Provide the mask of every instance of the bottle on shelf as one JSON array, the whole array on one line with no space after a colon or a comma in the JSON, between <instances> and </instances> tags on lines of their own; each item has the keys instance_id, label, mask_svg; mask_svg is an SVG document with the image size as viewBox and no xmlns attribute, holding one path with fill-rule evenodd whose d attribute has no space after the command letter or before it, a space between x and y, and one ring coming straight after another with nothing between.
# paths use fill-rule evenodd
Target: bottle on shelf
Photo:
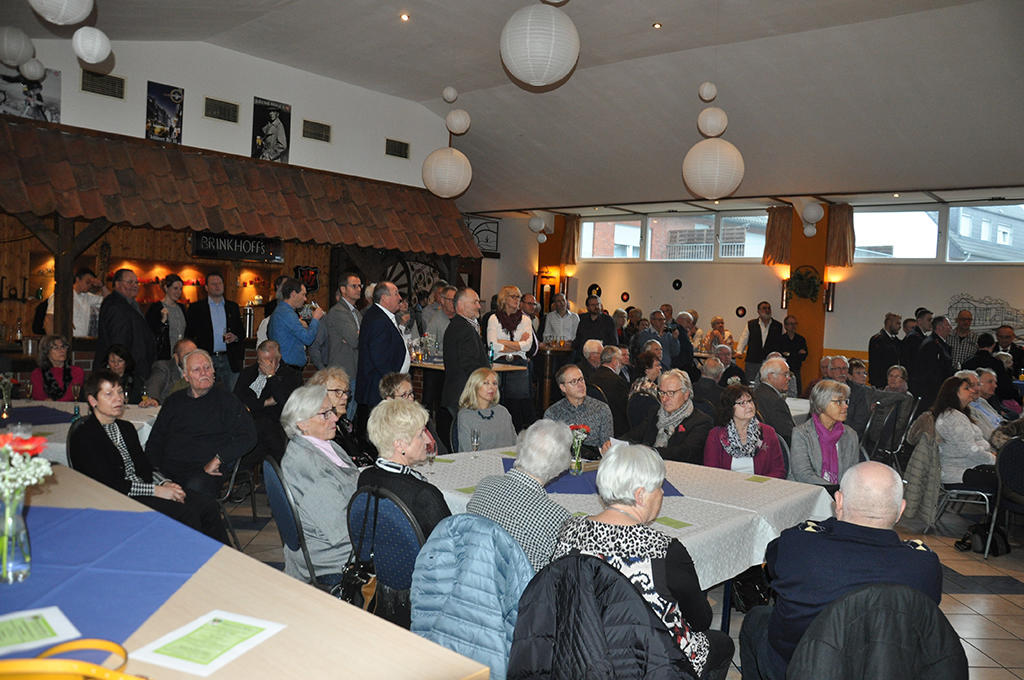
<instances>
[{"instance_id":1,"label":"bottle on shelf","mask_svg":"<svg viewBox=\"0 0 1024 680\"><path fill-rule=\"evenodd\" d=\"M24 338L22 326L22 319L18 317L16 325L15 337L15 341L19 343L22 342L23 338Z\"/></svg>"}]
</instances>

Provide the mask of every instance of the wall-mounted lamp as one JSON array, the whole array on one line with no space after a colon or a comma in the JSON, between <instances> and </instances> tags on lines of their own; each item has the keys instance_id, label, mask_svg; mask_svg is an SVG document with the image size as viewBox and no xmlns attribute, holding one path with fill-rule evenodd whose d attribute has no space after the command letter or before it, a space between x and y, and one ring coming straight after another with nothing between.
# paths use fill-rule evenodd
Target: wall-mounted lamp
<instances>
[{"instance_id":1,"label":"wall-mounted lamp","mask_svg":"<svg viewBox=\"0 0 1024 680\"><path fill-rule=\"evenodd\" d=\"M826 284L824 300L824 304L826 312L834 312L835 302L836 283L833 281Z\"/></svg>"},{"instance_id":2,"label":"wall-mounted lamp","mask_svg":"<svg viewBox=\"0 0 1024 680\"><path fill-rule=\"evenodd\" d=\"M788 307L787 285L789 278L781 279L781 292L780 309L787 309Z\"/></svg>"}]
</instances>

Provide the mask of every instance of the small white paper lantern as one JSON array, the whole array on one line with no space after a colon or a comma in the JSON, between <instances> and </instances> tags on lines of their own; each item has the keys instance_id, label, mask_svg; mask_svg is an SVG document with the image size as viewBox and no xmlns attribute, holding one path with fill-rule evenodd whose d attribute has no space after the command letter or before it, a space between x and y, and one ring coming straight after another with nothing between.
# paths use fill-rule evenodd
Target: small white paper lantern
<instances>
[{"instance_id":1,"label":"small white paper lantern","mask_svg":"<svg viewBox=\"0 0 1024 680\"><path fill-rule=\"evenodd\" d=\"M0 30L0 62L12 67L17 67L34 57L34 45L26 33L20 28L9 26L2 26Z\"/></svg>"},{"instance_id":2,"label":"small white paper lantern","mask_svg":"<svg viewBox=\"0 0 1024 680\"><path fill-rule=\"evenodd\" d=\"M716 137L723 134L728 125L728 117L725 111L718 107L707 107L701 111L698 117L698 128L702 134L708 137Z\"/></svg>"},{"instance_id":3,"label":"small white paper lantern","mask_svg":"<svg viewBox=\"0 0 1024 680\"><path fill-rule=\"evenodd\" d=\"M447 129L456 135L464 134L469 128L471 124L471 118L467 111L460 109L453 109L447 114L445 119Z\"/></svg>"},{"instance_id":4,"label":"small white paper lantern","mask_svg":"<svg viewBox=\"0 0 1024 680\"><path fill-rule=\"evenodd\" d=\"M539 233L545 230L545 223L544 219L538 216L534 216L529 219L528 227L531 231L535 233Z\"/></svg>"},{"instance_id":5,"label":"small white paper lantern","mask_svg":"<svg viewBox=\"0 0 1024 680\"><path fill-rule=\"evenodd\" d=\"M472 180L472 168L468 158L462 152L450 147L442 147L432 152L425 160L422 167L422 179L427 189L437 196L444 198L451 198L464 192Z\"/></svg>"},{"instance_id":6,"label":"small white paper lantern","mask_svg":"<svg viewBox=\"0 0 1024 680\"><path fill-rule=\"evenodd\" d=\"M820 203L810 202L804 206L801 212L802 221L807 225L815 225L823 218L824 214L823 208Z\"/></svg>"},{"instance_id":7,"label":"small white paper lantern","mask_svg":"<svg viewBox=\"0 0 1024 680\"><path fill-rule=\"evenodd\" d=\"M93 10L94 0L29 0L29 4L42 18L51 23L59 25L72 25L84 21Z\"/></svg>"},{"instance_id":8,"label":"small white paper lantern","mask_svg":"<svg viewBox=\"0 0 1024 680\"><path fill-rule=\"evenodd\" d=\"M742 156L737 148L728 141L716 137L697 142L686 154L682 167L683 179L690 190L697 195L709 199L721 198L734 192L742 180L745 168Z\"/></svg>"},{"instance_id":9,"label":"small white paper lantern","mask_svg":"<svg viewBox=\"0 0 1024 680\"><path fill-rule=\"evenodd\" d=\"M579 56L580 42L577 30L571 19L558 8L544 4L534 4L522 8L513 14L503 28L500 39L500 55L505 66L516 79L535 86L545 86L559 81L571 71Z\"/></svg>"},{"instance_id":10,"label":"small white paper lantern","mask_svg":"<svg viewBox=\"0 0 1024 680\"><path fill-rule=\"evenodd\" d=\"M45 67L38 59L30 59L19 66L18 69L22 76L29 80L36 81L41 80L45 75Z\"/></svg>"},{"instance_id":11,"label":"small white paper lantern","mask_svg":"<svg viewBox=\"0 0 1024 680\"><path fill-rule=\"evenodd\" d=\"M700 98L705 102L709 102L715 99L717 95L717 87L713 82L705 81L700 85L698 90Z\"/></svg>"},{"instance_id":12,"label":"small white paper lantern","mask_svg":"<svg viewBox=\"0 0 1024 680\"><path fill-rule=\"evenodd\" d=\"M92 64L96 64L105 60L111 54L111 45L109 39L101 30L89 26L85 26L76 30L72 38L72 44L74 52L82 61Z\"/></svg>"},{"instance_id":13,"label":"small white paper lantern","mask_svg":"<svg viewBox=\"0 0 1024 680\"><path fill-rule=\"evenodd\" d=\"M803 230L805 237L809 238L813 238L817 232L816 228L814 224L809 224L805 223Z\"/></svg>"},{"instance_id":14,"label":"small white paper lantern","mask_svg":"<svg viewBox=\"0 0 1024 680\"><path fill-rule=\"evenodd\" d=\"M543 233L541 233L537 235L537 241L542 244L546 242L547 240L547 235Z\"/></svg>"},{"instance_id":15,"label":"small white paper lantern","mask_svg":"<svg viewBox=\"0 0 1024 680\"><path fill-rule=\"evenodd\" d=\"M445 102L449 103L453 103L457 99L458 95L457 89L451 86L445 86L442 91L442 97Z\"/></svg>"}]
</instances>

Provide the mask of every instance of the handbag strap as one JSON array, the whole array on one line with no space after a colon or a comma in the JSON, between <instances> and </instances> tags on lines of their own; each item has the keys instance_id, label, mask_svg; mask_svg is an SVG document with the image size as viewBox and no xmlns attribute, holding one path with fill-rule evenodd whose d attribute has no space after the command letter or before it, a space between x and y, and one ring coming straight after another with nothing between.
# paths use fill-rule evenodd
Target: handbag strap
<instances>
[{"instance_id":1,"label":"handbag strap","mask_svg":"<svg viewBox=\"0 0 1024 680\"><path fill-rule=\"evenodd\" d=\"M367 498L366 507L364 514L359 536L359 541L354 550L351 554L346 564L346 568L361 559L363 542L365 537L365 532L368 515L369 505L369 498ZM371 494L373 495L374 501L373 533L371 539L370 560L372 557L375 545L375 536L377 524L377 512L379 499L376 493L376 488L372 488Z\"/></svg>"},{"instance_id":2,"label":"handbag strap","mask_svg":"<svg viewBox=\"0 0 1024 680\"><path fill-rule=\"evenodd\" d=\"M106 640L85 638L62 643L45 650L32 659L10 659L0 661L0 678L5 677L30 678L35 676L51 678L60 678L65 675L70 680L92 679L107 680L139 680L139 676L129 674L122 672L127 662L127 652L120 644ZM101 650L120 657L121 662L114 670L87 662L69 659L49 659L50 656L78 650Z\"/></svg>"}]
</instances>

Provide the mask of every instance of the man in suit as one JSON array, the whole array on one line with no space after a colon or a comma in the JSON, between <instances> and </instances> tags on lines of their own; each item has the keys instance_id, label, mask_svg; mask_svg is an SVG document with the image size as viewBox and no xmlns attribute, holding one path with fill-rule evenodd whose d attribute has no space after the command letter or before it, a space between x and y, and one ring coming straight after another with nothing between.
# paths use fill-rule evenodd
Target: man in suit
<instances>
[{"instance_id":1,"label":"man in suit","mask_svg":"<svg viewBox=\"0 0 1024 680\"><path fill-rule=\"evenodd\" d=\"M883 390L887 382L887 372L891 366L899 364L901 343L898 337L901 321L900 315L890 312L885 315L882 329L869 339L869 379L872 386Z\"/></svg>"},{"instance_id":2,"label":"man in suit","mask_svg":"<svg viewBox=\"0 0 1024 680\"><path fill-rule=\"evenodd\" d=\"M912 375L918 349L932 329L933 313L924 307L918 307L915 313L916 325L903 339L901 343L900 362Z\"/></svg>"},{"instance_id":3,"label":"man in suit","mask_svg":"<svg viewBox=\"0 0 1024 680\"><path fill-rule=\"evenodd\" d=\"M1009 353L1013 358L1013 376L1016 377L1024 370L1024 349L1019 345L1015 344L1016 336L1013 326L1003 325L997 328L995 333L997 342L997 346L994 351L997 352L1001 351Z\"/></svg>"},{"instance_id":4,"label":"man in suit","mask_svg":"<svg viewBox=\"0 0 1024 680\"><path fill-rule=\"evenodd\" d=\"M713 356L706 359L702 365L700 377L694 384L694 400L704 401L711 404L713 408L717 408L721 395L724 390L719 381L725 369L722 361Z\"/></svg>"},{"instance_id":5,"label":"man in suit","mask_svg":"<svg viewBox=\"0 0 1024 680\"><path fill-rule=\"evenodd\" d=\"M297 370L282 362L279 344L273 340L266 340L257 347L257 363L244 368L239 375L234 392L250 412L256 427L258 441L254 450L243 459L243 467L257 463L270 454L280 463L288 442L280 421L283 408L292 392L302 384L302 376Z\"/></svg>"},{"instance_id":6,"label":"man in suit","mask_svg":"<svg viewBox=\"0 0 1024 680\"><path fill-rule=\"evenodd\" d=\"M600 355L600 366L593 373L591 377L591 383L602 390L612 414L614 437L620 437L628 429L627 406L629 387L629 383L621 374L622 352L618 347L604 347Z\"/></svg>"},{"instance_id":7,"label":"man in suit","mask_svg":"<svg viewBox=\"0 0 1024 680\"><path fill-rule=\"evenodd\" d=\"M655 309L650 316L650 328L639 332L633 337L630 347L631 354L638 355L646 342L653 339L658 340L662 347L661 363L664 371L671 368L675 357L679 354L680 342L667 327L667 321L664 314L660 309Z\"/></svg>"},{"instance_id":8,"label":"man in suit","mask_svg":"<svg viewBox=\"0 0 1024 680\"><path fill-rule=\"evenodd\" d=\"M185 336L194 340L200 349L207 351L212 357L217 379L229 392L233 389L244 360L244 347L241 340L242 332L241 318L238 304L224 298L225 286L223 275L218 270L207 274L205 285L207 296L206 300L199 300L190 305L186 313L186 327Z\"/></svg>"},{"instance_id":9,"label":"man in suit","mask_svg":"<svg viewBox=\"0 0 1024 680\"><path fill-rule=\"evenodd\" d=\"M150 378L146 381L146 388L149 396L161 404L174 392L186 388L188 383L184 380L182 361L185 356L199 347L190 338L182 338L176 342L173 348L171 359L154 361Z\"/></svg>"},{"instance_id":10,"label":"man in suit","mask_svg":"<svg viewBox=\"0 0 1024 680\"><path fill-rule=\"evenodd\" d=\"M1000 400L1020 400L1020 396L1013 384L1013 379L1001 361L993 356L996 343L995 337L989 333L980 333L977 341L978 349L974 356L964 362L963 369L976 370L980 368L990 369L995 374L997 381L996 394Z\"/></svg>"},{"instance_id":11,"label":"man in suit","mask_svg":"<svg viewBox=\"0 0 1024 680\"><path fill-rule=\"evenodd\" d=\"M399 330L395 316L401 305L402 297L396 285L389 281L383 280L376 284L372 296L373 304L366 308L361 321L357 346L363 349L358 353L355 395L358 406L358 423L360 432L365 431L365 424L373 407L381 401L379 382L384 375L395 372L407 373L411 362L409 351Z\"/></svg>"},{"instance_id":12,"label":"man in suit","mask_svg":"<svg viewBox=\"0 0 1024 680\"><path fill-rule=\"evenodd\" d=\"M753 382L757 376L762 362L773 351L782 351L781 341L784 331L781 323L772 318L772 309L770 303L766 301L760 301L757 306L758 316L747 323L737 347L739 353L746 352L746 382Z\"/></svg>"},{"instance_id":13,"label":"man in suit","mask_svg":"<svg viewBox=\"0 0 1024 680\"><path fill-rule=\"evenodd\" d=\"M112 293L106 297L100 307L99 324L99 333L97 338L94 365L99 365L111 345L119 344L128 348L135 362L134 376L145 381L149 377L156 354L155 338L146 321L135 298L139 290L139 282L135 273L130 269L119 269L114 273Z\"/></svg>"},{"instance_id":14,"label":"man in suit","mask_svg":"<svg viewBox=\"0 0 1024 680\"><path fill-rule=\"evenodd\" d=\"M480 330L478 318L481 304L478 294L468 287L457 291L455 298L455 313L445 331L443 344L445 372L441 403L454 418L458 411L458 400L470 374L475 370L489 365L488 356Z\"/></svg>"},{"instance_id":15,"label":"man in suit","mask_svg":"<svg viewBox=\"0 0 1024 680\"><path fill-rule=\"evenodd\" d=\"M585 342L582 349L583 359L577 364L584 376L585 380L589 382L593 374L601 364L601 357L602 353L605 348L599 340L591 339Z\"/></svg>"},{"instance_id":16,"label":"man in suit","mask_svg":"<svg viewBox=\"0 0 1024 680\"><path fill-rule=\"evenodd\" d=\"M910 392L922 398L922 407L931 407L944 380L953 375L954 370L950 347L946 341L952 331L952 326L945 316L937 316L932 321L932 334L922 342L918 350L910 377Z\"/></svg>"},{"instance_id":17,"label":"man in suit","mask_svg":"<svg viewBox=\"0 0 1024 680\"><path fill-rule=\"evenodd\" d=\"M715 350L715 354L724 367L724 369L719 380L719 385L723 388L727 387L733 378L737 378L739 383L745 383L743 371L734 363L732 348L728 345L719 345Z\"/></svg>"},{"instance_id":18,"label":"man in suit","mask_svg":"<svg viewBox=\"0 0 1024 680\"><path fill-rule=\"evenodd\" d=\"M772 358L763 362L759 371L760 381L754 392L755 403L762 422L774 428L779 436L785 440L787 445L791 443L793 429L795 425L792 415L786 402L786 396L790 379L789 367L786 361L780 358Z\"/></svg>"},{"instance_id":19,"label":"man in suit","mask_svg":"<svg viewBox=\"0 0 1024 680\"><path fill-rule=\"evenodd\" d=\"M355 306L362 294L363 287L360 277L352 272L346 272L341 277L338 292L338 301L326 315L325 325L327 336L329 365L338 366L344 369L350 380L350 390L354 391L357 377L358 355L358 341L362 315ZM350 399L347 414L350 421L354 421L355 417L356 401Z\"/></svg>"}]
</instances>

